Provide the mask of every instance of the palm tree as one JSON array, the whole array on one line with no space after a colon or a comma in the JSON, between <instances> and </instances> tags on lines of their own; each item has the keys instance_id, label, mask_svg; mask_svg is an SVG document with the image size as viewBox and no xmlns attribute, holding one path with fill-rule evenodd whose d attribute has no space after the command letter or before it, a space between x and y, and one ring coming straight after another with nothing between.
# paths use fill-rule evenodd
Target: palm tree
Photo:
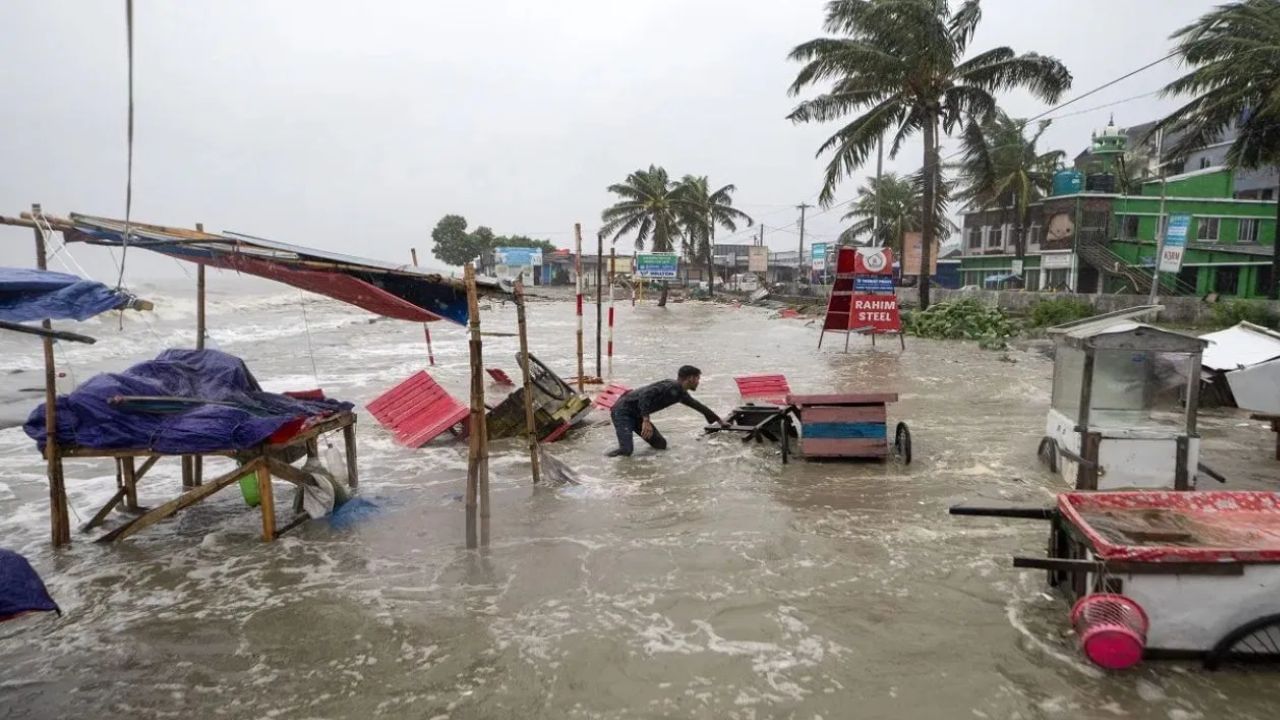
<instances>
[{"instance_id":1,"label":"palm tree","mask_svg":"<svg viewBox=\"0 0 1280 720\"><path fill-rule=\"evenodd\" d=\"M690 238L691 255L705 260L707 272L709 290L714 295L714 275L713 248L716 229L720 227L735 233L741 221L749 227L754 225L754 220L747 214L733 207L732 196L737 186L730 184L711 192L708 176L686 175L681 182L682 189L680 213L686 236Z\"/></svg>"},{"instance_id":2,"label":"palm tree","mask_svg":"<svg viewBox=\"0 0 1280 720\"><path fill-rule=\"evenodd\" d=\"M1176 158L1217 141L1223 132L1236 123L1238 134L1228 151L1227 162L1232 168L1280 167L1280 4L1273 0L1245 0L1219 6L1193 23L1175 32L1171 37L1178 42L1178 50L1186 64L1195 68L1163 89L1166 96L1191 94L1195 97L1157 125L1155 131L1181 136L1170 152ZM1273 243L1271 299L1280 299L1280 202L1277 206L1277 236Z\"/></svg>"},{"instance_id":3,"label":"palm tree","mask_svg":"<svg viewBox=\"0 0 1280 720\"><path fill-rule=\"evenodd\" d=\"M935 229L935 197L941 182L941 165L938 152L939 130L951 134L966 116L987 120L997 111L993 93L1020 87L1051 103L1070 87L1071 75L1059 60L1032 53L1020 55L1003 46L963 59L981 18L979 0L964 0L953 14L948 0L834 0L828 4L824 29L838 36L818 38L795 47L789 58L805 63L789 91L794 96L810 85L833 82L821 95L801 102L788 117L795 123L834 121L861 112L820 146L818 155L832 151L819 201L825 207L832 205L838 183L866 161L884 135L892 135L891 157L895 156L909 136L921 132L924 141L923 262L927 267ZM929 277L921 276L920 301L923 308L929 306Z\"/></svg>"},{"instance_id":4,"label":"palm tree","mask_svg":"<svg viewBox=\"0 0 1280 720\"><path fill-rule=\"evenodd\" d=\"M907 178L890 172L879 178L870 178L858 191L858 196L842 219L857 221L838 236L840 244L856 244L861 237L867 236L869 244L892 247L897 254L902 252L904 234L921 231L924 214L922 205L925 177L921 172ZM951 184L944 180L943 191L935 195L935 237L943 239L959 229L946 216L946 207L949 197Z\"/></svg>"},{"instance_id":5,"label":"palm tree","mask_svg":"<svg viewBox=\"0 0 1280 720\"><path fill-rule=\"evenodd\" d=\"M671 252L674 246L674 239L680 235L680 214L683 189L677 184L672 182L664 168L650 165L648 169L631 172L623 183L611 185L608 190L619 197L619 201L602 212L603 227L601 233L612 236L615 243L620 236L635 233L635 249L643 251L645 242L652 237L651 247L653 252ZM664 281L658 306L665 306L669 287Z\"/></svg>"},{"instance_id":6,"label":"palm tree","mask_svg":"<svg viewBox=\"0 0 1280 720\"><path fill-rule=\"evenodd\" d=\"M1024 134L1027 121L1010 118L1005 112L998 112L983 123L972 119L966 126L963 135L963 159L959 165L963 186L958 198L979 209L1009 208L1013 211L1015 255L1019 260L1025 256L1024 230L1029 220L1030 205L1051 193L1053 177L1065 155L1063 151L1057 150L1041 153L1036 146L1049 125L1049 121L1041 121L1030 138Z\"/></svg>"}]
</instances>

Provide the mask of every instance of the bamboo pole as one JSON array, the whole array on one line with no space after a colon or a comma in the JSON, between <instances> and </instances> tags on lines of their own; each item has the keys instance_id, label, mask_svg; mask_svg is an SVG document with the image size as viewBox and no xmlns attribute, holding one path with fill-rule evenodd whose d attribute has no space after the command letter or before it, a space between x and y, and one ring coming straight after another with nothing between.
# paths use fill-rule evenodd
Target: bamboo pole
<instances>
[{"instance_id":1,"label":"bamboo pole","mask_svg":"<svg viewBox=\"0 0 1280 720\"><path fill-rule=\"evenodd\" d=\"M431 335L429 327L429 323L424 322L423 326L429 359L429 364L434 367L435 363L432 345ZM416 252L416 248L411 248L411 256L414 267L418 268L418 260Z\"/></svg>"},{"instance_id":2,"label":"bamboo pole","mask_svg":"<svg viewBox=\"0 0 1280 720\"><path fill-rule=\"evenodd\" d=\"M520 365L522 373L526 432L529 450L533 483L540 483L540 469L537 432L535 419L531 375L529 364L529 351L527 337L526 312L522 279L518 276L514 288L520 349Z\"/></svg>"},{"instance_id":3,"label":"bamboo pole","mask_svg":"<svg viewBox=\"0 0 1280 720\"><path fill-rule=\"evenodd\" d=\"M610 379L612 378L612 369L615 311L615 301L614 282L616 267L616 248L611 248L609 274L610 300L608 311L608 335L607 346L608 368Z\"/></svg>"},{"instance_id":4,"label":"bamboo pole","mask_svg":"<svg viewBox=\"0 0 1280 720\"><path fill-rule=\"evenodd\" d=\"M45 446L46 470L49 486L51 510L51 533L53 545L57 547L69 544L71 540L68 504L64 480L62 462L57 438L56 381L56 370L52 337L43 337L42 341L45 373L46 442ZM40 228L34 229L37 267L41 270L47 270L47 256L44 236ZM40 324L45 331L52 331L51 322L47 318ZM32 204L32 216L40 216L40 204Z\"/></svg>"},{"instance_id":5,"label":"bamboo pole","mask_svg":"<svg viewBox=\"0 0 1280 720\"><path fill-rule=\"evenodd\" d=\"M579 394L584 391L584 370L583 305L582 267L582 246L581 227L580 223L575 223L574 227L575 241L576 308L577 328L576 332L577 348L577 386Z\"/></svg>"},{"instance_id":6,"label":"bamboo pole","mask_svg":"<svg viewBox=\"0 0 1280 720\"><path fill-rule=\"evenodd\" d=\"M197 267L197 296L196 319L197 332L196 349L202 351L205 347L206 323L206 266L201 262ZM197 232L204 232L203 223L195 223Z\"/></svg>"},{"instance_id":7,"label":"bamboo pole","mask_svg":"<svg viewBox=\"0 0 1280 720\"><path fill-rule=\"evenodd\" d=\"M603 378L601 345L602 339L602 292L603 254L603 243L604 233L600 232L597 236L598 243L597 248L596 281L596 360L597 378Z\"/></svg>"},{"instance_id":8,"label":"bamboo pole","mask_svg":"<svg viewBox=\"0 0 1280 720\"><path fill-rule=\"evenodd\" d=\"M476 521L477 501L479 499L482 542L488 544L489 499L488 494L488 449L484 399L484 377L479 311L476 287L474 266L470 262L464 268L464 278L467 288L469 313L471 381L470 432L468 472L466 492L466 535L468 548L478 547Z\"/></svg>"}]
</instances>

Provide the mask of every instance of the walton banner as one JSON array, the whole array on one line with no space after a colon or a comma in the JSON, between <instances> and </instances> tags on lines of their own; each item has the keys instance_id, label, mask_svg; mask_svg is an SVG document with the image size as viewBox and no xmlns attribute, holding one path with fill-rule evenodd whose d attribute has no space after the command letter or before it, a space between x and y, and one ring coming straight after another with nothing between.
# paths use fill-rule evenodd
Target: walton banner
<instances>
[{"instance_id":1,"label":"walton banner","mask_svg":"<svg viewBox=\"0 0 1280 720\"><path fill-rule=\"evenodd\" d=\"M636 255L636 273L639 277L649 279L673 279L677 277L679 255L675 253L645 253Z\"/></svg>"},{"instance_id":2,"label":"walton banner","mask_svg":"<svg viewBox=\"0 0 1280 720\"><path fill-rule=\"evenodd\" d=\"M892 275L893 255L891 248L878 247L876 248L856 248L854 271L856 275Z\"/></svg>"}]
</instances>

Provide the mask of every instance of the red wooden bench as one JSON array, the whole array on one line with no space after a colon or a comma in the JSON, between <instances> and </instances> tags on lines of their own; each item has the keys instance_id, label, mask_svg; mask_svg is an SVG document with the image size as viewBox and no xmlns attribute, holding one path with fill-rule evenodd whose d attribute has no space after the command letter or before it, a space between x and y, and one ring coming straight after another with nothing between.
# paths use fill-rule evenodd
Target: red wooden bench
<instances>
[{"instance_id":1,"label":"red wooden bench","mask_svg":"<svg viewBox=\"0 0 1280 720\"><path fill-rule=\"evenodd\" d=\"M734 377L743 401L780 405L786 404L786 398L791 391L785 376L778 374L764 374Z\"/></svg>"},{"instance_id":2,"label":"red wooden bench","mask_svg":"<svg viewBox=\"0 0 1280 720\"><path fill-rule=\"evenodd\" d=\"M593 406L599 409L606 410L612 410L621 396L631 389L621 384L610 384L599 392L595 397L593 402Z\"/></svg>"},{"instance_id":3,"label":"red wooden bench","mask_svg":"<svg viewBox=\"0 0 1280 720\"><path fill-rule=\"evenodd\" d=\"M420 447L467 419L470 409L452 396L425 371L419 371L367 405L367 409L380 424L392 431L397 441L409 447Z\"/></svg>"}]
</instances>

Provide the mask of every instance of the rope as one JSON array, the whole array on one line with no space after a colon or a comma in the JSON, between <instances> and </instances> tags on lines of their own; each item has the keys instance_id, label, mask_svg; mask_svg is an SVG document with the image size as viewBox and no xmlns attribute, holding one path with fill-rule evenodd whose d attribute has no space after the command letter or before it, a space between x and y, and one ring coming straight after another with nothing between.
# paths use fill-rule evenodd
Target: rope
<instances>
[{"instance_id":1,"label":"rope","mask_svg":"<svg viewBox=\"0 0 1280 720\"><path fill-rule=\"evenodd\" d=\"M315 359L306 307L305 295L302 290L299 290L300 301L304 322L304 326L307 342L308 351L313 372L313 377L317 386L321 386L318 376L318 371Z\"/></svg>"},{"instance_id":2,"label":"rope","mask_svg":"<svg viewBox=\"0 0 1280 720\"><path fill-rule=\"evenodd\" d=\"M123 285L123 279L128 246L131 233L132 181L133 167L134 121L133 44L133 0L125 0L127 35L128 78L127 142L127 168L124 234L122 240L122 252L117 286L119 290Z\"/></svg>"}]
</instances>

